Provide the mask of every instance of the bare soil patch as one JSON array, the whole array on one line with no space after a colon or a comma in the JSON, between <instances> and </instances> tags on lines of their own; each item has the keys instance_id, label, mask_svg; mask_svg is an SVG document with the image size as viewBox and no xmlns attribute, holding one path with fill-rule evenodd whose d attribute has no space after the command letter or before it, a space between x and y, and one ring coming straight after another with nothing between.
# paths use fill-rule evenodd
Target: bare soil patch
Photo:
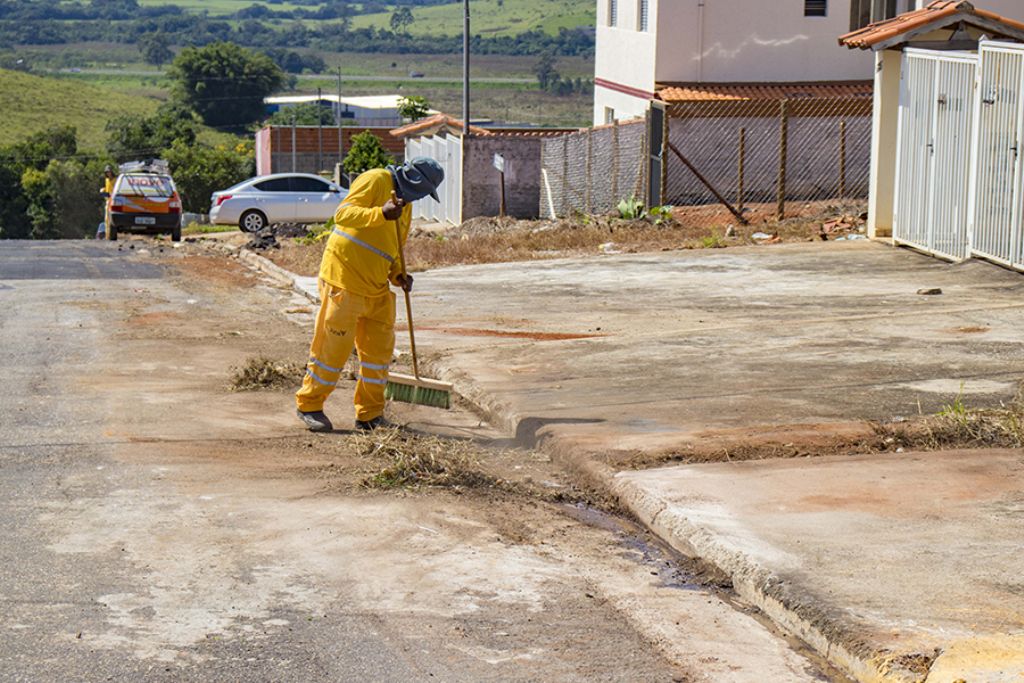
<instances>
[{"instance_id":1,"label":"bare soil patch","mask_svg":"<svg viewBox=\"0 0 1024 683\"><path fill-rule=\"evenodd\" d=\"M820 241L861 236L864 226L861 216L862 206L856 203L838 204L805 204L789 218L779 221L756 212L748 214L749 225L740 225L727 210L704 207L676 208L673 220L658 223L648 219L626 220L613 215L583 216L554 220L520 220L509 218L475 218L439 233L414 229L405 248L411 271L421 271L454 265L492 263L629 253L637 253L809 241ZM302 275L314 276L318 273L324 242L300 239L278 239L279 248L271 248L261 252L280 266Z\"/></svg>"},{"instance_id":2,"label":"bare soil patch","mask_svg":"<svg viewBox=\"0 0 1024 683\"><path fill-rule=\"evenodd\" d=\"M663 452L627 452L614 455L610 459L613 464L624 468L639 469L661 466L670 463L686 464L842 455L981 448L1024 448L1024 386L1013 401L997 408L970 408L958 398L933 415L925 415L909 420L868 422L833 425L804 425L782 428L747 429L710 434L686 448Z\"/></svg>"}]
</instances>

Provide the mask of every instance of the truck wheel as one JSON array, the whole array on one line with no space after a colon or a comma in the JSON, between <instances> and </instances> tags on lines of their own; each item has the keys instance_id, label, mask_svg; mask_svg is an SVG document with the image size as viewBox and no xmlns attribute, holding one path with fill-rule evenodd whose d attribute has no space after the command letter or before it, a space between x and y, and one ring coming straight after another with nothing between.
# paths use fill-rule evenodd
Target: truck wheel
<instances>
[{"instance_id":1,"label":"truck wheel","mask_svg":"<svg viewBox=\"0 0 1024 683\"><path fill-rule=\"evenodd\" d=\"M239 221L239 227L244 232L254 233L258 232L267 226L268 222L266 217L262 212L255 210L249 210L242 214Z\"/></svg>"}]
</instances>

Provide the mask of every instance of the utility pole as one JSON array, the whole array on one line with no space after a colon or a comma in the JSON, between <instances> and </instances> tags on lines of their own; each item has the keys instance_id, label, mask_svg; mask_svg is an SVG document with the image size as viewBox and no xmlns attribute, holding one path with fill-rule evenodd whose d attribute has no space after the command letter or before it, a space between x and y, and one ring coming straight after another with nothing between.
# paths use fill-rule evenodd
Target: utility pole
<instances>
[{"instance_id":1,"label":"utility pole","mask_svg":"<svg viewBox=\"0 0 1024 683\"><path fill-rule=\"evenodd\" d=\"M463 139L468 138L470 127L470 81L469 77L470 65L470 21L469 0L463 0L464 10L463 62Z\"/></svg>"},{"instance_id":2,"label":"utility pole","mask_svg":"<svg viewBox=\"0 0 1024 683\"><path fill-rule=\"evenodd\" d=\"M323 145L322 116L322 90L319 86L317 89L317 102L318 136L317 168L316 173L320 173L323 169L322 159Z\"/></svg>"},{"instance_id":3,"label":"utility pole","mask_svg":"<svg viewBox=\"0 0 1024 683\"><path fill-rule=\"evenodd\" d=\"M339 65L338 70L338 163L340 164L345 157L345 151L343 145L341 134L341 68Z\"/></svg>"}]
</instances>

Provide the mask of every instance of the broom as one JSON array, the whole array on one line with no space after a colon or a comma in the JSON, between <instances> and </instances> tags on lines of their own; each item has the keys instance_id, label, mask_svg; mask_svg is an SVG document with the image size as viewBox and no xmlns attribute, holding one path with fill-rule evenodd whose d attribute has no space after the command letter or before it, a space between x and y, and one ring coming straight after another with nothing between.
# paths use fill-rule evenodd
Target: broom
<instances>
[{"instance_id":1,"label":"broom","mask_svg":"<svg viewBox=\"0 0 1024 683\"><path fill-rule=\"evenodd\" d=\"M442 381L421 378L419 373L411 306L410 292L403 288L405 298L414 376L410 376L396 373L389 373L388 382L385 388L385 398L396 401L446 409L451 408L451 394L453 385ZM403 279L407 275L400 231L398 221L395 222Z\"/></svg>"}]
</instances>

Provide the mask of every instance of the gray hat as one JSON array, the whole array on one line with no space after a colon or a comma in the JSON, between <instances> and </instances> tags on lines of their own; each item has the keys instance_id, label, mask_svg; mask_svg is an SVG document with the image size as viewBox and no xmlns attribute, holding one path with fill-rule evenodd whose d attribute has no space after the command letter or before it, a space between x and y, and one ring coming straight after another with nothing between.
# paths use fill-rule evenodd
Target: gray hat
<instances>
[{"instance_id":1,"label":"gray hat","mask_svg":"<svg viewBox=\"0 0 1024 683\"><path fill-rule=\"evenodd\" d=\"M417 157L400 166L389 166L388 169L392 174L401 198L406 201L414 201L429 195L436 201L440 201L436 189L444 181L444 170L436 160L426 157Z\"/></svg>"}]
</instances>

